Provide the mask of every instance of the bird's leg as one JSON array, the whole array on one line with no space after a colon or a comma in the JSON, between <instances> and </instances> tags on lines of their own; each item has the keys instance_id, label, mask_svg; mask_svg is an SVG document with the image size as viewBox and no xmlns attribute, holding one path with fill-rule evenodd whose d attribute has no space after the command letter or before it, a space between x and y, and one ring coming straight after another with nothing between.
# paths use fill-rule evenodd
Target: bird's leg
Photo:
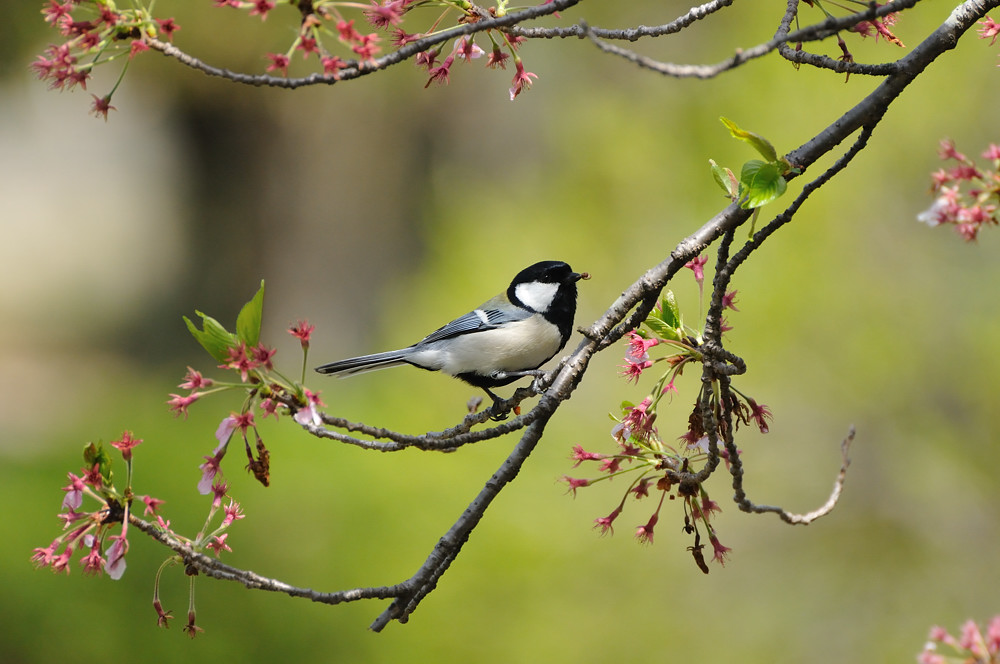
<instances>
[{"instance_id":1,"label":"bird's leg","mask_svg":"<svg viewBox=\"0 0 1000 664\"><path fill-rule=\"evenodd\" d=\"M490 374L490 377L494 379L501 380L509 378L517 378L529 376L537 378L544 376L548 373L542 370L535 369L533 370L511 371L497 371Z\"/></svg>"},{"instance_id":2,"label":"bird's leg","mask_svg":"<svg viewBox=\"0 0 1000 664\"><path fill-rule=\"evenodd\" d=\"M493 402L489 409L490 415L490 420L498 422L507 419L511 409L503 407L505 400L500 397L487 388L483 386L482 388L492 400Z\"/></svg>"},{"instance_id":3,"label":"bird's leg","mask_svg":"<svg viewBox=\"0 0 1000 664\"><path fill-rule=\"evenodd\" d=\"M494 372L491 376L495 379L516 378L529 376L534 377L532 387L536 393L540 393L544 391L541 381L544 377L548 375L548 372L541 370L535 369L533 370L513 371L509 372L501 371Z\"/></svg>"}]
</instances>

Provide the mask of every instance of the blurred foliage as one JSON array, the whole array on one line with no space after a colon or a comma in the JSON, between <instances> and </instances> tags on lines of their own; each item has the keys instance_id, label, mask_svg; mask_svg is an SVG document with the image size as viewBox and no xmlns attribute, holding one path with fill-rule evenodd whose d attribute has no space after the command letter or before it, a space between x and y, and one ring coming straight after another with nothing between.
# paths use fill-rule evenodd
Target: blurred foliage
<instances>
[{"instance_id":1,"label":"blurred foliage","mask_svg":"<svg viewBox=\"0 0 1000 664\"><path fill-rule=\"evenodd\" d=\"M740 312L730 314L729 345L751 368L736 386L775 410L771 434L742 437L751 499L805 511L824 501L837 469L839 442L852 422L859 430L843 502L832 515L803 530L724 507L717 526L733 560L705 577L684 550L680 516L665 508L654 547L637 546L629 529L649 515L627 510L614 537L601 539L590 525L616 505L619 487L596 486L571 499L556 479L569 471L571 445L610 450L608 412L624 398L639 402L644 391L617 378L618 350L600 355L515 483L499 498L439 586L406 625L391 624L380 636L364 631L383 605L323 606L201 579L197 585L198 622L207 631L193 642L181 633L188 582L177 569L167 573L162 598L178 618L169 632L156 629L151 578L164 554L136 533L121 582L31 570L30 551L52 540L66 472L78 470L83 444L131 430L146 441L136 451L136 491L166 499L165 514L178 528L197 531L208 503L193 491L216 424L239 404L218 398L197 403L188 421L171 419L164 403L189 364L210 374L213 363L190 338L180 317L197 309L229 322L263 276L267 279L263 340L279 347L279 367L297 374L297 342L282 331L296 317L318 322L310 363L409 343L492 294L517 270L537 259L560 258L595 277L582 285L578 324L588 324L634 279L725 204L707 162L741 163L747 153L717 121L722 114L768 138L781 154L801 144L870 91L877 81L794 68L772 57L711 81L670 80L636 70L580 41L528 43L522 54L539 81L513 104L507 101L507 75L463 65L447 87L423 90L424 74L405 68L346 85L295 92L236 88L150 54L136 61L107 124L86 115L89 95L41 93L24 68L47 43L40 17L26 11L0 28L6 63L0 132L19 162L4 165L1 218L10 246L1 265L3 463L0 487L15 526L0 547L4 661L29 663L68 658L172 662L226 657L241 661L635 661L643 659L760 662L913 661L931 624L955 625L998 612L996 555L1000 546L999 419L992 391L1000 317L988 289L999 281L995 233L985 232L976 246L916 223L942 136L973 154L997 139L990 109L1000 108L995 50L970 35L917 80L889 112L866 151L735 275ZM232 528L230 563L322 590L398 582L411 574L514 444L502 439L447 455L369 453L310 438L287 420L262 429L272 454L272 486L264 490L227 458L226 474L249 516ZM470 389L436 374L401 369L342 381L311 379L334 413L411 432L443 428L460 418ZM281 49L291 30L276 11L265 23L201 3L160 3L156 9L180 22L179 45L220 66L262 72L264 51ZM745 2L675 38L635 45L656 58L712 62L771 36L775 10ZM53 214L37 246L15 203L21 174L49 185L52 199L68 199L67 182L51 175L67 159L92 196L72 197L73 214ZM565 18L613 26L667 21L686 7L669 1L652 17L643 3L585 5ZM923 3L904 15L894 31L911 47L946 17L952 3ZM698 377L691 372L658 425L665 439L681 434ZM673 287L688 324L698 320L698 292L686 271ZM858 61L897 58L901 49L852 39ZM127 198L161 186L176 208ZM137 182L128 176L151 163L164 170ZM722 474L711 483L717 500L727 494ZM788 186L793 196L811 173Z\"/></svg>"}]
</instances>

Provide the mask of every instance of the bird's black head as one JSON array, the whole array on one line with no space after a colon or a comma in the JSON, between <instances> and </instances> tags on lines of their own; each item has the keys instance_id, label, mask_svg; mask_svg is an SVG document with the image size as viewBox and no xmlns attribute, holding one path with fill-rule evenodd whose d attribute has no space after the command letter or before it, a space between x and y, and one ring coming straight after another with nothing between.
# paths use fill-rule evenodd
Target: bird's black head
<instances>
[{"instance_id":1,"label":"bird's black head","mask_svg":"<svg viewBox=\"0 0 1000 664\"><path fill-rule=\"evenodd\" d=\"M523 283L529 283L534 282L559 284L571 279L574 283L582 276L573 272L571 267L567 263L560 261L541 261L524 269L516 275L512 281L511 286Z\"/></svg>"},{"instance_id":2,"label":"bird's black head","mask_svg":"<svg viewBox=\"0 0 1000 664\"><path fill-rule=\"evenodd\" d=\"M542 314L551 322L558 327L565 341L571 333L576 306L577 291L576 282L581 279L590 277L585 273L576 273L566 262L556 261L542 261L528 267L517 274L512 281L507 291L507 296L511 302Z\"/></svg>"}]
</instances>

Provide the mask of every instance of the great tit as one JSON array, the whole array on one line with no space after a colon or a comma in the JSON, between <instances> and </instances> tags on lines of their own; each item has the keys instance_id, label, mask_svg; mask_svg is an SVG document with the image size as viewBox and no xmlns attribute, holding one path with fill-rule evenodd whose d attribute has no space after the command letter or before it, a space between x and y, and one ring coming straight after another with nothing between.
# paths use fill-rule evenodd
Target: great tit
<instances>
[{"instance_id":1,"label":"great tit","mask_svg":"<svg viewBox=\"0 0 1000 664\"><path fill-rule=\"evenodd\" d=\"M590 278L588 274L574 272L568 264L560 261L543 261L526 268L515 276L506 290L468 313L452 321L407 348L357 357L325 364L316 368L318 373L345 376L407 364L431 371L441 371L482 389L496 402L500 400L490 389L508 384L536 370L562 349L571 335L576 306L578 280Z\"/></svg>"}]
</instances>

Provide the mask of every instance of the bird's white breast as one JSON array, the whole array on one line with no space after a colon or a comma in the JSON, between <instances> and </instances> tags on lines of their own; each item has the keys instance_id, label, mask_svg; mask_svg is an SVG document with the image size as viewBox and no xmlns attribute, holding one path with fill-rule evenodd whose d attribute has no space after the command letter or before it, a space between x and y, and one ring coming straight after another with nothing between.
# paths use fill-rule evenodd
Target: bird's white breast
<instances>
[{"instance_id":1,"label":"bird's white breast","mask_svg":"<svg viewBox=\"0 0 1000 664\"><path fill-rule=\"evenodd\" d=\"M445 343L439 342L412 354L411 361L421 366L439 370L451 375L474 373L485 375L498 371L518 371L536 368L549 359L560 349L562 339L558 329L538 315L527 319L506 324L503 328L482 331L460 336Z\"/></svg>"}]
</instances>

